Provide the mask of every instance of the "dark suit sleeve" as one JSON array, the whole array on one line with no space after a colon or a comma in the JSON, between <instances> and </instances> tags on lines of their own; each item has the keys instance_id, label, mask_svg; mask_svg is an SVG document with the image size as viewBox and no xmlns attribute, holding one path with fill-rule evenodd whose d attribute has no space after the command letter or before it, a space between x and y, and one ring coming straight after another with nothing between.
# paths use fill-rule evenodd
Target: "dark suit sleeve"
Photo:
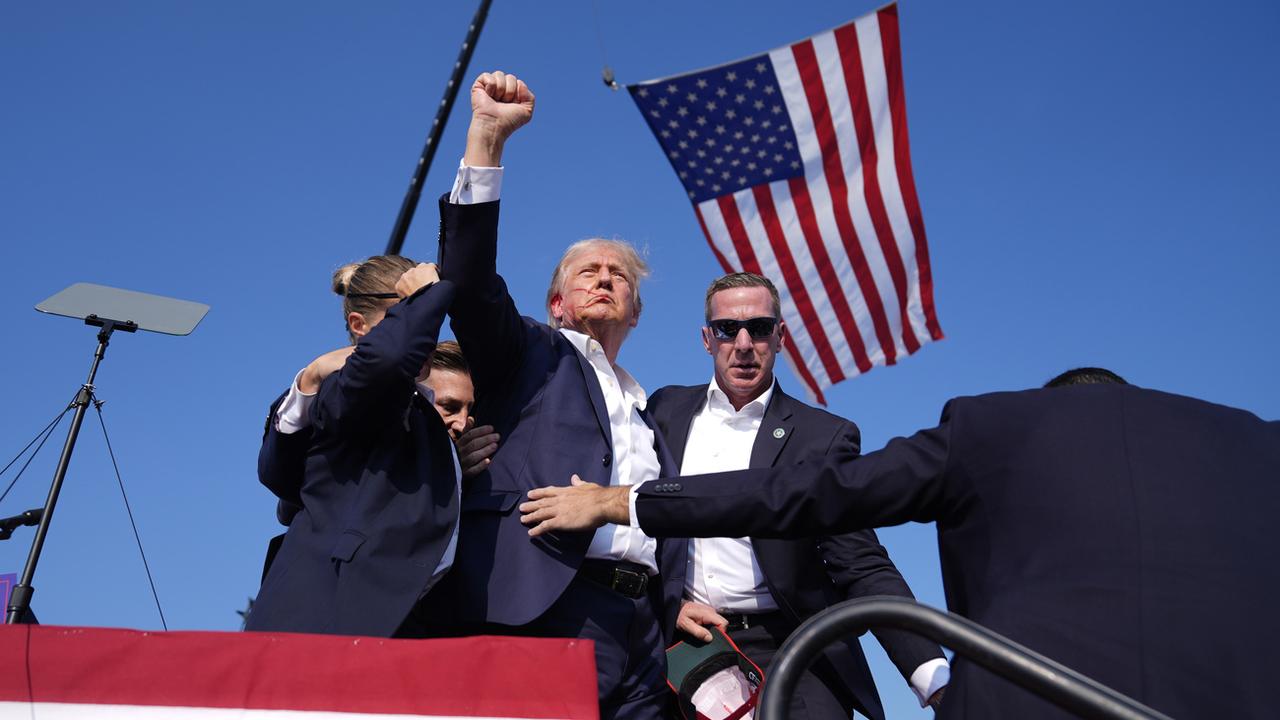
<instances>
[{"instance_id":1,"label":"dark suit sleeve","mask_svg":"<svg viewBox=\"0 0 1280 720\"><path fill-rule=\"evenodd\" d=\"M822 536L818 540L818 547L829 577L842 598L846 600L881 595L897 596L914 600L914 595L872 530L866 529L843 534ZM939 646L913 633L889 629L880 629L872 631L900 673L909 681L912 673L923 663L944 656ZM860 449L860 434L855 424L844 421L836 432L826 455L857 456Z\"/></svg>"},{"instance_id":2,"label":"dark suit sleeve","mask_svg":"<svg viewBox=\"0 0 1280 720\"><path fill-rule=\"evenodd\" d=\"M279 499L277 507L277 518L281 524L288 525L301 508L300 494L303 483L306 453L310 444L311 434L309 429L290 434L282 434L276 429L274 419L280 405L287 393L281 395L270 407L258 459L258 480Z\"/></svg>"},{"instance_id":3,"label":"dark suit sleeve","mask_svg":"<svg viewBox=\"0 0 1280 720\"><path fill-rule=\"evenodd\" d=\"M840 448L822 461L813 460L794 465L646 482L639 487L636 510L642 529L652 537L757 537L796 538L845 532L912 521L927 522L937 519L947 503L945 477L949 453L949 421L906 438L895 438L882 450L858 458L850 448Z\"/></svg>"},{"instance_id":4,"label":"dark suit sleeve","mask_svg":"<svg viewBox=\"0 0 1280 720\"><path fill-rule=\"evenodd\" d=\"M344 429L368 430L367 422L374 414L385 410L389 402L398 395L407 396L412 392L415 380L436 344L441 323L454 295L453 283L442 280L391 306L381 321L361 339L343 367L324 381L311 408L314 431L342 433Z\"/></svg>"},{"instance_id":5,"label":"dark suit sleeve","mask_svg":"<svg viewBox=\"0 0 1280 720\"><path fill-rule=\"evenodd\" d=\"M526 327L496 267L499 201L462 205L449 203L447 195L440 199L441 231L439 256L442 276L456 286L457 299L450 313L452 329L466 357L478 398L504 387L521 365L527 339Z\"/></svg>"}]
</instances>

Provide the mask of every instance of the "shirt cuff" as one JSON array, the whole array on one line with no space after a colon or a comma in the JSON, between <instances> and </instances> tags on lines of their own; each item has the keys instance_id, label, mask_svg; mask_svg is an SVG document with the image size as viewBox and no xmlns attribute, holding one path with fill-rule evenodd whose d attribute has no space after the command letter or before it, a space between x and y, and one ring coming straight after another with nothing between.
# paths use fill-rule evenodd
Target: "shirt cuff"
<instances>
[{"instance_id":1,"label":"shirt cuff","mask_svg":"<svg viewBox=\"0 0 1280 720\"><path fill-rule=\"evenodd\" d=\"M503 167L471 167L460 161L458 172L448 200L452 204L476 204L499 200L503 175Z\"/></svg>"},{"instance_id":2,"label":"shirt cuff","mask_svg":"<svg viewBox=\"0 0 1280 720\"><path fill-rule=\"evenodd\" d=\"M629 496L628 500L629 508L629 526L636 529L640 529L639 521L636 510L636 503L638 496L639 485L632 485L629 490Z\"/></svg>"},{"instance_id":3,"label":"shirt cuff","mask_svg":"<svg viewBox=\"0 0 1280 720\"><path fill-rule=\"evenodd\" d=\"M945 658L936 658L920 665L912 674L909 682L919 701L921 707L926 707L930 698L940 689L948 684L950 679L949 664Z\"/></svg>"},{"instance_id":4,"label":"shirt cuff","mask_svg":"<svg viewBox=\"0 0 1280 720\"><path fill-rule=\"evenodd\" d=\"M308 428L310 424L309 410L317 393L305 394L299 388L299 381L305 368L295 376L287 395L277 408L275 420L275 426L277 431L282 434L292 434Z\"/></svg>"}]
</instances>

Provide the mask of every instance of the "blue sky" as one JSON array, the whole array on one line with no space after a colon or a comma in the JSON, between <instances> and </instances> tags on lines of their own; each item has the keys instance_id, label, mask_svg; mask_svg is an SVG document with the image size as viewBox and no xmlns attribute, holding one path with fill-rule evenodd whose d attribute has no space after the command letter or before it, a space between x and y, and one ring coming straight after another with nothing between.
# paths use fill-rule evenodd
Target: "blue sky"
<instances>
[{"instance_id":1,"label":"blue sky","mask_svg":"<svg viewBox=\"0 0 1280 720\"><path fill-rule=\"evenodd\" d=\"M327 288L335 266L382 250L474 5L470 3L8 3L0 9L0 84L5 102L0 147L0 224L8 270L0 291L0 316L10 337L1 383L0 462L6 461L66 404L86 374L95 339L89 328L34 312L31 306L73 282L94 282L209 303L213 310L191 337L116 336L99 375L99 395L170 628L235 629L246 598L256 591L265 541L275 532L272 497L256 483L254 464L266 406L306 360L344 342L338 301ZM1280 418L1274 276L1280 268L1280 92L1275 3L959 3L907 0L900 7L909 128L945 340L829 391L830 409L859 423L867 450L933 422L952 396L1036 385L1070 365L1107 365L1139 384L1242 407L1268 419ZM620 236L648 249L654 276L645 288L645 313L619 359L647 388L707 381L711 366L698 340L702 292L718 271L677 180L627 95L604 89L594 4L497 2L476 52L471 72L501 67L526 78L538 97L537 115L508 147L500 268L527 313L537 315L553 262L567 242L591 235ZM47 623L154 628L159 624L97 424L91 417L82 434L36 579L35 608ZM771 3L598 3L599 36L621 82L641 81L737 59L825 30L876 8L873 3L790 3L782 16ZM449 187L466 125L465 96L454 111L404 254L434 260L435 196ZM881 537L922 601L942 605L934 531L926 525L882 530ZM42 504L62 437L59 433L0 507L5 516ZM890 717L925 716L871 640L868 646ZM32 534L25 528L0 546L0 572L21 570ZM798 392L797 380L783 369L780 382Z\"/></svg>"}]
</instances>

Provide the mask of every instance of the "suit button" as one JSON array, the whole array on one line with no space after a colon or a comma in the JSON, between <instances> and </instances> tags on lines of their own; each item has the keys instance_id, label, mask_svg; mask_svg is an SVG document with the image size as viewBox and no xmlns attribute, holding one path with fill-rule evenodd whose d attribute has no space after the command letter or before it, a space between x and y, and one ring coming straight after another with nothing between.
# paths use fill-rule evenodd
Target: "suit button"
<instances>
[{"instance_id":1,"label":"suit button","mask_svg":"<svg viewBox=\"0 0 1280 720\"><path fill-rule=\"evenodd\" d=\"M673 483L672 485L671 483L671 490L674 491L680 491L682 488L681 484L677 483Z\"/></svg>"},{"instance_id":2,"label":"suit button","mask_svg":"<svg viewBox=\"0 0 1280 720\"><path fill-rule=\"evenodd\" d=\"M612 460L611 454L607 453L602 456L602 465L605 467L610 467Z\"/></svg>"}]
</instances>

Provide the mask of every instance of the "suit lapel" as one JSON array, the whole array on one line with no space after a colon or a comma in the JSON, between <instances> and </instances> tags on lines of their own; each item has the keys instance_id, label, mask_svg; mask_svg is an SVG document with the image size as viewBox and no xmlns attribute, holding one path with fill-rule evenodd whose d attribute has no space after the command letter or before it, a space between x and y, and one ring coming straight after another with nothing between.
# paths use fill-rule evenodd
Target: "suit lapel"
<instances>
[{"instance_id":1,"label":"suit lapel","mask_svg":"<svg viewBox=\"0 0 1280 720\"><path fill-rule=\"evenodd\" d=\"M674 460L674 474L679 474L683 463L683 456L687 443L693 420L695 415L705 401L708 385L701 385L690 389L684 396L678 398L669 428L670 434L668 445Z\"/></svg>"},{"instance_id":2,"label":"suit lapel","mask_svg":"<svg viewBox=\"0 0 1280 720\"><path fill-rule=\"evenodd\" d=\"M588 359L565 338L580 367L594 412L607 446L612 453L613 445L607 407L595 370Z\"/></svg>"},{"instance_id":3,"label":"suit lapel","mask_svg":"<svg viewBox=\"0 0 1280 720\"><path fill-rule=\"evenodd\" d=\"M794 426L790 419L793 413L791 399L782 392L780 387L776 387L764 415L752 449L749 468L771 468L791 437Z\"/></svg>"}]
</instances>

